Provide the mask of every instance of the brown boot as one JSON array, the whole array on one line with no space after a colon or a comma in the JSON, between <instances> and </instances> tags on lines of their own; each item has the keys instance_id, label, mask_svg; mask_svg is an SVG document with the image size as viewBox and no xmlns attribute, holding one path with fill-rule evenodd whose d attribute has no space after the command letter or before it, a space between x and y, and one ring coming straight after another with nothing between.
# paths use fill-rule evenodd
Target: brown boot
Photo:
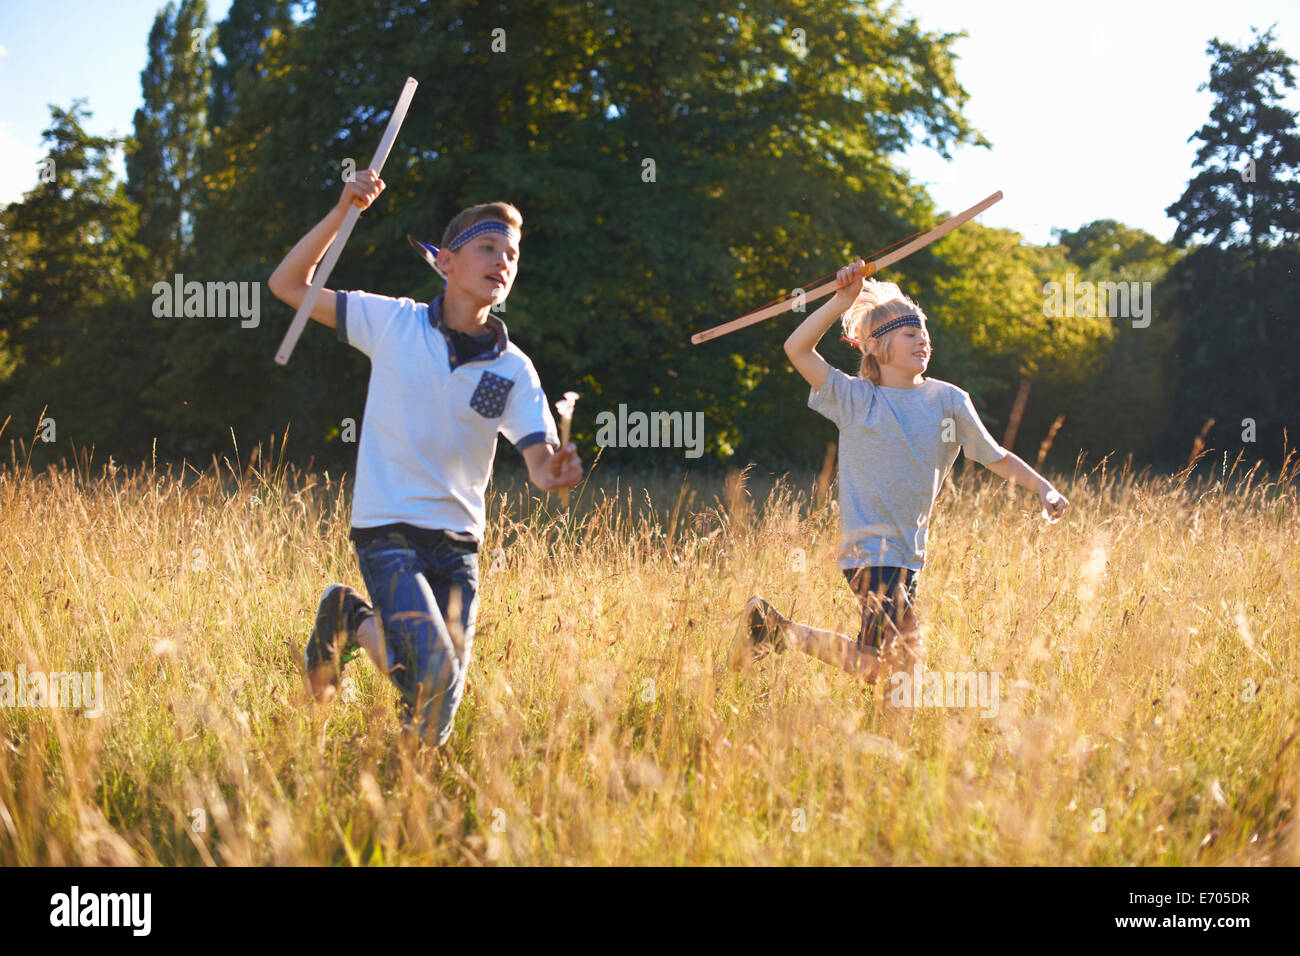
<instances>
[{"instance_id":1,"label":"brown boot","mask_svg":"<svg viewBox=\"0 0 1300 956\"><path fill-rule=\"evenodd\" d=\"M741 624L732 645L729 661L731 667L737 668L768 655L773 651L781 653L787 648L783 631L787 621L772 605L760 596L755 595L747 602Z\"/></svg>"}]
</instances>

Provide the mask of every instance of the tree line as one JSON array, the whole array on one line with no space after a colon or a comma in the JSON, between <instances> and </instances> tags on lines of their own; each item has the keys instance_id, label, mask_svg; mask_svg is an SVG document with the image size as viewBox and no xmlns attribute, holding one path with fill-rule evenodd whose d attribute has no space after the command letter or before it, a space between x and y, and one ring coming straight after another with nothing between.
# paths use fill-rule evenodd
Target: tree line
<instances>
[{"instance_id":1,"label":"tree line","mask_svg":"<svg viewBox=\"0 0 1300 956\"><path fill-rule=\"evenodd\" d=\"M894 6L774 0L706 7L678 0L593 5L575 0L485 5L235 0L223 22L210 26L204 0L182 0L160 10L151 29L133 133L121 141L87 134L85 105L54 106L35 186L0 213L0 418L40 464L93 445L97 460L206 459L289 428L288 456L338 470L352 467L369 368L365 358L313 325L284 369L271 359L292 313L266 293L264 281L287 250L335 201L347 170L367 163L407 74L422 83L383 174L389 188L357 228L329 284L428 300L442 282L406 248L406 234L436 242L451 215L466 204L507 198L525 214L520 275L502 318L536 364L549 394L581 393L573 434L591 457L598 412L618 408L704 413L706 462L812 467L835 431L806 410L806 391L780 349L790 323L772 320L697 348L689 335L789 292L791 287L945 217L897 158L908 145L988 144L965 117L950 33L926 32ZM1295 66L1267 30L1243 47L1210 40L1212 108L1186 189L1167 209L1179 225L1172 243L1104 218L1035 246L1014 232L970 224L888 272L931 318L932 374L968 390L993 434L1030 459L1049 432L1055 439L1047 466L1070 470L1082 450L1095 461L1108 454L1167 469L1185 464L1194 435L1215 450L1280 462L1283 429L1297 420L1295 278L1300 236L1297 115L1280 105ZM171 315L158 298L179 276L189 283L261 283L260 317ZM662 452L605 449L608 463L677 464ZM852 372L856 353L828 336L822 353ZM1119 316L1098 307L1097 292L1124 297ZM126 181L111 173L117 148L126 150Z\"/></svg>"}]
</instances>

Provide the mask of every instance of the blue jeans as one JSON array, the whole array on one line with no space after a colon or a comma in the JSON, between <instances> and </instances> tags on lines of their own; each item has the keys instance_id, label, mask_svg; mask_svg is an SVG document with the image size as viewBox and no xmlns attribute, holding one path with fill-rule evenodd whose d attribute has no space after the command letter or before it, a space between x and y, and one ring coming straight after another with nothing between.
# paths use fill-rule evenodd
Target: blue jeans
<instances>
[{"instance_id":1,"label":"blue jeans","mask_svg":"<svg viewBox=\"0 0 1300 956\"><path fill-rule=\"evenodd\" d=\"M862 620L857 641L857 649L861 652L880 652L888 640L918 625L915 608L918 572L898 567L860 567L843 571L846 581L857 597L862 609Z\"/></svg>"},{"instance_id":2,"label":"blue jeans","mask_svg":"<svg viewBox=\"0 0 1300 956\"><path fill-rule=\"evenodd\" d=\"M465 678L470 659L477 606L478 557L475 545L443 537L436 545L421 544L393 531L385 537L357 546L358 561L370 598L381 619L389 676L402 695L405 726L414 726L420 737L441 746L449 738L457 708L463 695Z\"/></svg>"}]
</instances>

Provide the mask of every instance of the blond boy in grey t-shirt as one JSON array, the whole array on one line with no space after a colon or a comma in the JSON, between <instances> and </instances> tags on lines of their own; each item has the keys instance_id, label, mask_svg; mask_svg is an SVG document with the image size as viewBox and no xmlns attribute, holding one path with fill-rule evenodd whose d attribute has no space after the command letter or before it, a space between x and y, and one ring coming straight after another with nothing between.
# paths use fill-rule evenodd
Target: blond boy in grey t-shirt
<instances>
[{"instance_id":1,"label":"blond boy in grey t-shirt","mask_svg":"<svg viewBox=\"0 0 1300 956\"><path fill-rule=\"evenodd\" d=\"M746 606L745 622L732 647L733 665L793 643L799 650L865 678L876 679L897 666L909 671L924 660L922 633L915 609L916 579L925 562L929 521L935 499L960 450L997 474L1038 492L1051 519L1058 519L1068 504L1049 481L993 439L982 424L968 394L952 384L923 377L931 354L925 314L892 283L863 280L861 259L839 271L837 294L793 331L784 348L791 361L811 386L809 405L839 427L839 500L843 534L837 563L862 606L862 622L857 638L792 622L757 595ZM830 366L816 351L816 344L841 315L846 338L864 354L857 379Z\"/></svg>"}]
</instances>

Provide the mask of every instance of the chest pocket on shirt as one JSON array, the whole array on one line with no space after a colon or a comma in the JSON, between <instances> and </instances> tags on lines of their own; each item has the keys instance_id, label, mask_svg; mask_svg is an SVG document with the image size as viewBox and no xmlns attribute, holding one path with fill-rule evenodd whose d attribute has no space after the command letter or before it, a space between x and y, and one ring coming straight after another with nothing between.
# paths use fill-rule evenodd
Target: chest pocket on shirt
<instances>
[{"instance_id":1,"label":"chest pocket on shirt","mask_svg":"<svg viewBox=\"0 0 1300 956\"><path fill-rule=\"evenodd\" d=\"M497 418L503 414L509 393L514 384L513 380L485 371L482 376L470 399L470 407L486 418Z\"/></svg>"}]
</instances>

